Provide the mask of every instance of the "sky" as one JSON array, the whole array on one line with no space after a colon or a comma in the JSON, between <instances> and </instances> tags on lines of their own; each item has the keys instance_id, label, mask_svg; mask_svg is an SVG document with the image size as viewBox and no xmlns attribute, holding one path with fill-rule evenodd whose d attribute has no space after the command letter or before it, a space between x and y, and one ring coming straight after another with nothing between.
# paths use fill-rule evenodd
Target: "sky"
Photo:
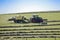
<instances>
[{"instance_id":1,"label":"sky","mask_svg":"<svg viewBox=\"0 0 60 40\"><path fill-rule=\"evenodd\" d=\"M0 0L0 14L11 13L15 13L24 12L28 12L41 11L49 11L56 10L60 10L60 0Z\"/></svg>"}]
</instances>

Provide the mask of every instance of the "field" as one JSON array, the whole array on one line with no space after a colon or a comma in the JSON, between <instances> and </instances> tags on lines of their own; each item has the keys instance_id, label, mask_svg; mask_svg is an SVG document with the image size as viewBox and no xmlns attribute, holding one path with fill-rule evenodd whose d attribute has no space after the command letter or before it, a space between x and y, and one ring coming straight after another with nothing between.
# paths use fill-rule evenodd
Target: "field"
<instances>
[{"instance_id":1,"label":"field","mask_svg":"<svg viewBox=\"0 0 60 40\"><path fill-rule=\"evenodd\" d=\"M28 13L24 14L1 14L0 17L0 26L6 26L7 25L8 26L13 25L11 26L16 25L17 26L21 24L17 24L9 22L8 19L17 15L21 15L25 16L29 19L32 15L33 14L37 14L41 17L45 19L52 20L60 20L60 13L31 13L27 14Z\"/></svg>"},{"instance_id":2,"label":"field","mask_svg":"<svg viewBox=\"0 0 60 40\"><path fill-rule=\"evenodd\" d=\"M37 12L33 12L31 13L27 13L19 14L21 13L11 14L0 14L0 40L60 40L60 22L58 22L59 19L60 21L60 12L54 13L56 12L49 13L51 12L43 13ZM25 16L29 19L32 15L33 14L37 14L44 19L48 19L48 21L56 20L58 21L56 22L48 22L48 25L42 26L44 25L39 25L35 23L22 24L18 23L10 22L7 20L11 17L13 17L17 15L21 15ZM53 26L53 24L54 24L54 25ZM58 24L59 24L59 25L58 26ZM7 34L8 34L8 35L7 36ZM4 35L6 36L3 36ZM11 36L10 37L10 35L11 35ZM16 37L16 35L17 35L17 36Z\"/></svg>"}]
</instances>

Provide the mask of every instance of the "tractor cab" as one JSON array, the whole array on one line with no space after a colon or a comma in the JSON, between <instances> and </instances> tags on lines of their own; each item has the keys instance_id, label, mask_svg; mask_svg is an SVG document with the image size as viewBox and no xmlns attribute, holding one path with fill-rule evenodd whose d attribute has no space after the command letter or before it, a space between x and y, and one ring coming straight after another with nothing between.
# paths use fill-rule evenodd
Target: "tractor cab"
<instances>
[{"instance_id":1,"label":"tractor cab","mask_svg":"<svg viewBox=\"0 0 60 40\"><path fill-rule=\"evenodd\" d=\"M32 23L39 23L43 22L43 19L37 15L35 14L34 13L30 19Z\"/></svg>"}]
</instances>

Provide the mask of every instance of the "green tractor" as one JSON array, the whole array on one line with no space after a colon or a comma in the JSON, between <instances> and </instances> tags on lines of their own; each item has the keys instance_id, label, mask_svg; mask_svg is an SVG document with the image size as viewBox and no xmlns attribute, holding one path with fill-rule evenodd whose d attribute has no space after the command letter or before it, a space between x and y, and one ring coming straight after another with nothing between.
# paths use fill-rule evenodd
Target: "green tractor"
<instances>
[{"instance_id":1,"label":"green tractor","mask_svg":"<svg viewBox=\"0 0 60 40\"><path fill-rule=\"evenodd\" d=\"M47 19L42 19L44 18L40 17L39 16L34 14L33 16L32 14L32 17L28 19L24 16L16 16L9 19L7 20L10 21L14 21L14 23L38 23L47 24Z\"/></svg>"}]
</instances>

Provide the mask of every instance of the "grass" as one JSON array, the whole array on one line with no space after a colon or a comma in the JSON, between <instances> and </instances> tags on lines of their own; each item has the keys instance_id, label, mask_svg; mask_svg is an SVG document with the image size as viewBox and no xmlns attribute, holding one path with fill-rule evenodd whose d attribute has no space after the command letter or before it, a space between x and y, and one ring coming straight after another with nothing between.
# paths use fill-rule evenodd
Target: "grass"
<instances>
[{"instance_id":1,"label":"grass","mask_svg":"<svg viewBox=\"0 0 60 40\"><path fill-rule=\"evenodd\" d=\"M60 38L23 38L11 37L7 39L5 38L7 37L2 37L4 38L0 40L6 40L4 39L9 40L60 40Z\"/></svg>"},{"instance_id":2,"label":"grass","mask_svg":"<svg viewBox=\"0 0 60 40\"><path fill-rule=\"evenodd\" d=\"M29 25L30 24L30 25L34 23L24 24L21 24L10 22L7 20L11 17L13 17L17 15L21 15L25 16L29 19L32 15L32 13L26 14L19 14L15 13L17 14L0 14L0 26L18 26ZM34 31L36 30L20 30L21 29L28 29L41 28L60 28L60 25L58 26L41 26L29 27L21 27L17 28L19 27L15 28L0 28L0 30L9 30L19 29L20 32L23 31L21 32L27 31L25 32ZM37 14L44 19L53 20L60 20L60 13L59 12L55 13L41 13L37 12L36 14ZM55 38L19 38L15 37L14 39L14 37L10 37L10 39L9 40L55 40ZM60 24L60 23L60 22L53 22L55 23L52 22L47 24ZM5 36L0 36L0 40L6 40L4 39L6 36L4 37ZM52 31L50 30L38 30L41 31ZM56 40L60 40L60 38L56 38ZM56 31L60 31L60 30L53 30ZM35 14L34 12L33 14ZM7 40L9 39L5 39ZM0 31L0 32L1 32L2 31ZM9 36L7 36L7 37L8 37Z\"/></svg>"},{"instance_id":3,"label":"grass","mask_svg":"<svg viewBox=\"0 0 60 40\"><path fill-rule=\"evenodd\" d=\"M17 15L24 15L25 16L29 19L32 15L32 13L28 14L0 14L0 26L11 26L16 25L17 26L21 24L16 24L8 21L9 18ZM52 20L60 20L60 13L35 13L37 14L41 17L45 19Z\"/></svg>"}]
</instances>

